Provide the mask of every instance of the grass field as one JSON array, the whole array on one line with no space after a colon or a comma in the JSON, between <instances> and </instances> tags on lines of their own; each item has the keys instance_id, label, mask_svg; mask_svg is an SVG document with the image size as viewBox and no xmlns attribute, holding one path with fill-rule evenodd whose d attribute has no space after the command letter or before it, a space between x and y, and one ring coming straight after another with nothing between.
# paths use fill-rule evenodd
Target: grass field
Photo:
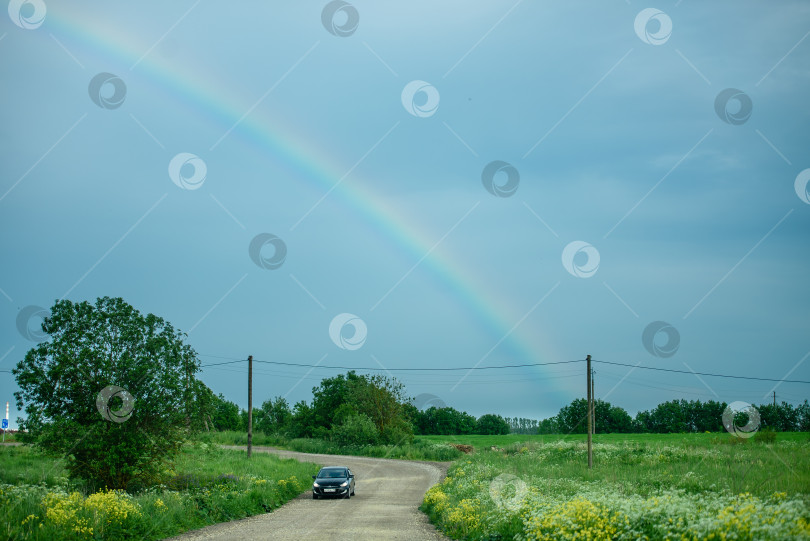
<instances>
[{"instance_id":1,"label":"grass field","mask_svg":"<svg viewBox=\"0 0 810 541\"><path fill-rule=\"evenodd\" d=\"M103 491L88 495L81 486L68 480L62 461L44 456L28 447L0 446L0 539L42 540L65 539L159 539L203 526L266 512L279 507L311 486L310 476L318 471L318 465L257 453L248 462L244 452L224 450L212 445L199 444L185 447L175 463L163 473L163 478L159 484L132 494L113 491Z\"/></svg>"},{"instance_id":2,"label":"grass field","mask_svg":"<svg viewBox=\"0 0 810 541\"><path fill-rule=\"evenodd\" d=\"M427 492L422 508L440 529L455 539L810 539L810 435L800 433L778 434L774 444L740 439L724 434L623 435L618 433L594 436L594 468L588 471L585 436L422 436L427 441L473 445L477 451L454 463L444 481Z\"/></svg>"}]
</instances>

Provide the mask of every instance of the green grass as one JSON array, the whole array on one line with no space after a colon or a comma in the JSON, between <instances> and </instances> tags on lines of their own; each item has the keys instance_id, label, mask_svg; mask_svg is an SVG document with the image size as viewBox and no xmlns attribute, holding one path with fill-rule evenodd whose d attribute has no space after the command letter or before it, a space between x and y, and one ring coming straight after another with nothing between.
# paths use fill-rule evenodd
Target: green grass
<instances>
[{"instance_id":1,"label":"green grass","mask_svg":"<svg viewBox=\"0 0 810 541\"><path fill-rule=\"evenodd\" d=\"M340 446L326 440L310 438L289 439L265 434L260 432L253 435L253 446L271 446L300 452L326 454L361 456L398 459L428 461L449 461L459 458L463 454L446 442L429 440L420 436L415 438L413 443L400 445L382 445ZM200 436L201 441L223 445L247 445L247 436L245 432L223 431L207 433Z\"/></svg>"},{"instance_id":2,"label":"green grass","mask_svg":"<svg viewBox=\"0 0 810 541\"><path fill-rule=\"evenodd\" d=\"M84 493L81 485L67 481L62 461L45 456L28 447L0 447L0 535L0 539L87 539L102 538L159 539L211 524L272 511L310 487L310 476L317 472L319 466L257 452L249 461L244 451L222 450L216 445L197 444L186 446L174 462L163 473L159 484L131 494L102 491L92 495Z\"/></svg>"},{"instance_id":3,"label":"green grass","mask_svg":"<svg viewBox=\"0 0 810 541\"><path fill-rule=\"evenodd\" d=\"M530 442L547 443L559 441L586 441L586 434L552 435L532 435L510 434L508 435L428 435L416 437L422 440L435 443L450 443L471 445L478 449L487 449L493 446L501 447L519 442ZM623 443L628 442L652 444L650 443L698 445L710 445L718 441L741 444L746 442L725 432L719 433L656 434L594 434L593 443ZM776 434L777 442L789 441L800 442L810 442L810 433L804 432L784 432Z\"/></svg>"},{"instance_id":4,"label":"green grass","mask_svg":"<svg viewBox=\"0 0 810 541\"><path fill-rule=\"evenodd\" d=\"M810 439L806 433L778 434L775 444L737 439L728 434L602 435L594 436L594 468L588 470L584 435L558 436L426 436L426 441L472 444L476 451L453 464L445 481L427 493L423 508L440 529L455 539L510 539L517 535L529 539L569 539L588 528L613 533L606 537L635 539L645 535L654 540L687 535L688 539L735 534L741 539L810 539Z\"/></svg>"},{"instance_id":5,"label":"green grass","mask_svg":"<svg viewBox=\"0 0 810 541\"><path fill-rule=\"evenodd\" d=\"M43 484L50 487L61 486L68 486L67 473L62 460L49 457L27 446L0 446L0 484Z\"/></svg>"}]
</instances>

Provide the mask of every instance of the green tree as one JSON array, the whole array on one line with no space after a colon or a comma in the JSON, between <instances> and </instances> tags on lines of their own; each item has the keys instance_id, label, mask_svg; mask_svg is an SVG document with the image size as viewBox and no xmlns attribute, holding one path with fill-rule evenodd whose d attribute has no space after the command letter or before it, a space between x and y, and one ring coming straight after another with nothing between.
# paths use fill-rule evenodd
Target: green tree
<instances>
[{"instance_id":1,"label":"green tree","mask_svg":"<svg viewBox=\"0 0 810 541\"><path fill-rule=\"evenodd\" d=\"M55 303L41 326L50 339L29 350L13 371L20 389L15 395L18 408L25 411L26 418L21 421L21 428L29 432L29 439L46 452L63 456L70 476L112 488L126 488L132 481L148 481L159 472L164 461L178 451L187 434L187 427L194 415L194 374L200 369L194 350L183 341L185 336L164 320L152 314L144 316L120 298L103 297L93 303L62 300Z\"/></svg>"},{"instance_id":2,"label":"green tree","mask_svg":"<svg viewBox=\"0 0 810 541\"><path fill-rule=\"evenodd\" d=\"M350 392L348 402L354 410L369 417L377 428L382 443L395 444L408 443L413 440L413 428L406 416L404 405L408 402L403 385L396 380L382 375L377 374L372 376L361 376L350 385Z\"/></svg>"},{"instance_id":3,"label":"green tree","mask_svg":"<svg viewBox=\"0 0 810 541\"><path fill-rule=\"evenodd\" d=\"M338 444L343 446L362 445L372 445L378 443L380 434L375 424L371 418L364 414L356 414L348 417L342 423L337 425L332 428L331 433L332 440Z\"/></svg>"},{"instance_id":4,"label":"green tree","mask_svg":"<svg viewBox=\"0 0 810 541\"><path fill-rule=\"evenodd\" d=\"M571 433L587 433L587 400L583 398L574 399L569 405L562 407L556 416L557 422L557 428L560 433L570 434Z\"/></svg>"},{"instance_id":5,"label":"green tree","mask_svg":"<svg viewBox=\"0 0 810 541\"><path fill-rule=\"evenodd\" d=\"M320 385L312 389L313 397L311 407L313 425L327 430L331 428L333 424L341 422L350 415L358 413L353 404L349 402L353 389L360 378L353 370L344 375L340 374L331 378L326 378L321 381Z\"/></svg>"},{"instance_id":6,"label":"green tree","mask_svg":"<svg viewBox=\"0 0 810 541\"><path fill-rule=\"evenodd\" d=\"M302 400L295 404L289 430L289 435L294 438L307 437L313 437L316 427L315 422L315 418L313 410L306 402Z\"/></svg>"},{"instance_id":7,"label":"green tree","mask_svg":"<svg viewBox=\"0 0 810 541\"><path fill-rule=\"evenodd\" d=\"M804 432L810 431L810 404L806 398L797 408L799 425L797 430Z\"/></svg>"},{"instance_id":8,"label":"green tree","mask_svg":"<svg viewBox=\"0 0 810 541\"><path fill-rule=\"evenodd\" d=\"M271 399L264 402L259 409L261 413L260 420L255 423L257 428L266 434L282 433L288 428L292 418L292 412L288 403L285 398L277 396L275 400Z\"/></svg>"},{"instance_id":9,"label":"green tree","mask_svg":"<svg viewBox=\"0 0 810 541\"><path fill-rule=\"evenodd\" d=\"M214 410L212 415L214 427L218 430L226 430L237 431L241 429L240 411L238 405L230 401L226 400L224 396L220 393L216 398L214 405Z\"/></svg>"},{"instance_id":10,"label":"green tree","mask_svg":"<svg viewBox=\"0 0 810 541\"><path fill-rule=\"evenodd\" d=\"M501 416L493 414L484 414L477 420L475 428L475 434L490 435L494 435L509 434L510 430L509 424Z\"/></svg>"},{"instance_id":11,"label":"green tree","mask_svg":"<svg viewBox=\"0 0 810 541\"><path fill-rule=\"evenodd\" d=\"M189 418L190 428L195 431L210 431L213 427L213 417L216 410L216 406L218 399L211 389L206 386L203 382L195 378L192 381L191 405Z\"/></svg>"},{"instance_id":12,"label":"green tree","mask_svg":"<svg viewBox=\"0 0 810 541\"><path fill-rule=\"evenodd\" d=\"M464 435L473 433L476 425L476 418L464 412L459 411L451 407L437 408L434 405L423 412L423 416L420 422L420 430L422 434L443 435Z\"/></svg>"},{"instance_id":13,"label":"green tree","mask_svg":"<svg viewBox=\"0 0 810 541\"><path fill-rule=\"evenodd\" d=\"M557 416L556 416L542 420L538 425L537 430L537 434L556 434L562 432L558 425Z\"/></svg>"}]
</instances>

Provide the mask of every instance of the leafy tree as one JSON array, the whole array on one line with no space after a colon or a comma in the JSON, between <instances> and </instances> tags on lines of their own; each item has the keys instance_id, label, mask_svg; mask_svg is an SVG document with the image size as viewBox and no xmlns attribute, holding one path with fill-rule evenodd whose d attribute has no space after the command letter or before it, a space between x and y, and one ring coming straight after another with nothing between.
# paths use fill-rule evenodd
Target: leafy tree
<instances>
[{"instance_id":1,"label":"leafy tree","mask_svg":"<svg viewBox=\"0 0 810 541\"><path fill-rule=\"evenodd\" d=\"M277 396L275 400L268 400L263 403L259 409L261 414L259 420L253 422L259 431L260 430L266 434L279 433L283 432L288 428L292 418L292 412L288 403L285 398Z\"/></svg>"},{"instance_id":2,"label":"leafy tree","mask_svg":"<svg viewBox=\"0 0 810 541\"><path fill-rule=\"evenodd\" d=\"M358 412L349 401L352 389L360 378L353 370L344 375L340 374L331 378L326 378L321 381L320 385L312 389L313 396L311 408L314 426L330 429L335 422L340 423L347 417Z\"/></svg>"},{"instance_id":3,"label":"leafy tree","mask_svg":"<svg viewBox=\"0 0 810 541\"><path fill-rule=\"evenodd\" d=\"M382 443L398 444L413 439L413 427L406 419L403 406L407 401L404 390L404 386L394 379L377 374L372 376L361 376L351 384L350 394L348 402L354 410L369 417L379 432Z\"/></svg>"},{"instance_id":4,"label":"leafy tree","mask_svg":"<svg viewBox=\"0 0 810 541\"><path fill-rule=\"evenodd\" d=\"M349 416L340 424L333 427L331 432L332 440L342 446L361 445L372 445L378 443L380 434L373 420L368 416L362 413Z\"/></svg>"},{"instance_id":5,"label":"leafy tree","mask_svg":"<svg viewBox=\"0 0 810 541\"><path fill-rule=\"evenodd\" d=\"M290 436L295 438L306 437L311 437L314 435L316 426L314 422L315 418L313 410L306 402L302 400L295 404L289 430Z\"/></svg>"},{"instance_id":6,"label":"leafy tree","mask_svg":"<svg viewBox=\"0 0 810 541\"><path fill-rule=\"evenodd\" d=\"M477 420L475 428L475 434L492 435L509 434L510 430L509 424L501 416L493 414L485 414Z\"/></svg>"},{"instance_id":7,"label":"leafy tree","mask_svg":"<svg viewBox=\"0 0 810 541\"><path fill-rule=\"evenodd\" d=\"M798 430L804 432L810 431L810 404L806 398L803 403L798 406L797 410L799 423Z\"/></svg>"},{"instance_id":8,"label":"leafy tree","mask_svg":"<svg viewBox=\"0 0 810 541\"><path fill-rule=\"evenodd\" d=\"M568 405L562 408L556 417L541 422L539 429L542 433L587 433L587 399L581 398L574 400ZM595 400L594 405L594 418L595 424L594 429L596 433L630 433L636 429L636 425L631 417L624 409L602 400Z\"/></svg>"},{"instance_id":9,"label":"leafy tree","mask_svg":"<svg viewBox=\"0 0 810 541\"><path fill-rule=\"evenodd\" d=\"M218 399L211 389L206 386L203 382L195 378L192 382L191 386L192 388L190 414L189 418L190 428L195 431L199 431L203 430L208 431L213 428L213 416L215 412Z\"/></svg>"},{"instance_id":10,"label":"leafy tree","mask_svg":"<svg viewBox=\"0 0 810 541\"><path fill-rule=\"evenodd\" d=\"M770 404L761 405L757 408L760 414L761 426L764 428L769 428L776 431L798 431L801 424L801 416L803 410L795 408L790 404L785 402L776 405Z\"/></svg>"},{"instance_id":11,"label":"leafy tree","mask_svg":"<svg viewBox=\"0 0 810 541\"><path fill-rule=\"evenodd\" d=\"M568 434L573 433L581 433L583 434L587 432L587 400L583 398L573 400L569 405L560 409L557 416L557 428L559 432Z\"/></svg>"},{"instance_id":12,"label":"leafy tree","mask_svg":"<svg viewBox=\"0 0 810 541\"><path fill-rule=\"evenodd\" d=\"M423 412L419 422L419 430L421 434L446 435L461 435L472 434L476 425L476 418L464 412L461 412L450 407L437 408L433 406Z\"/></svg>"},{"instance_id":13,"label":"leafy tree","mask_svg":"<svg viewBox=\"0 0 810 541\"><path fill-rule=\"evenodd\" d=\"M310 413L311 428L308 433L314 436L327 436L335 426L341 425L352 416L363 415L372 420L382 443L399 443L413 440L413 429L406 416L404 405L407 401L402 384L393 379L380 375L358 375L353 371L322 380L319 386L313 388L313 398Z\"/></svg>"},{"instance_id":14,"label":"leafy tree","mask_svg":"<svg viewBox=\"0 0 810 541\"><path fill-rule=\"evenodd\" d=\"M225 399L225 397L221 394L216 397L212 414L214 427L218 430L226 430L237 431L241 429L241 423L238 405Z\"/></svg>"},{"instance_id":15,"label":"leafy tree","mask_svg":"<svg viewBox=\"0 0 810 541\"><path fill-rule=\"evenodd\" d=\"M47 452L64 456L69 476L112 488L126 488L132 481L147 481L157 475L164 461L178 451L187 434L187 428L194 414L194 374L200 369L194 350L184 342L184 336L166 321L152 314L144 316L120 298L103 297L93 303L62 300L55 303L41 326L50 339L29 350L13 371L20 389L15 395L18 407L27 414L20 424L35 444Z\"/></svg>"},{"instance_id":16,"label":"leafy tree","mask_svg":"<svg viewBox=\"0 0 810 541\"><path fill-rule=\"evenodd\" d=\"M562 432L558 425L557 417L555 416L550 418L545 419L539 422L537 429L537 434L556 434Z\"/></svg>"}]
</instances>

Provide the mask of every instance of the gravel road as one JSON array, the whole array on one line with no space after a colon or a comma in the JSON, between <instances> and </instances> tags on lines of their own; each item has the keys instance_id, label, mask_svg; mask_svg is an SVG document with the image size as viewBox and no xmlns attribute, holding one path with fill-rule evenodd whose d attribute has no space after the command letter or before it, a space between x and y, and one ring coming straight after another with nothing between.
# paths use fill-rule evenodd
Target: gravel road
<instances>
[{"instance_id":1,"label":"gravel road","mask_svg":"<svg viewBox=\"0 0 810 541\"><path fill-rule=\"evenodd\" d=\"M170 539L180 541L209 540L296 540L328 538L334 539L395 540L419 541L424 540L447 540L445 536L438 532L418 508L427 489L442 479L448 464L358 457L300 453L265 447L253 447L254 452L266 452L323 465L346 465L356 474L356 495L348 500L313 500L309 491L273 512L236 521L218 524L189 532ZM226 446L228 448L245 450L244 447Z\"/></svg>"}]
</instances>

